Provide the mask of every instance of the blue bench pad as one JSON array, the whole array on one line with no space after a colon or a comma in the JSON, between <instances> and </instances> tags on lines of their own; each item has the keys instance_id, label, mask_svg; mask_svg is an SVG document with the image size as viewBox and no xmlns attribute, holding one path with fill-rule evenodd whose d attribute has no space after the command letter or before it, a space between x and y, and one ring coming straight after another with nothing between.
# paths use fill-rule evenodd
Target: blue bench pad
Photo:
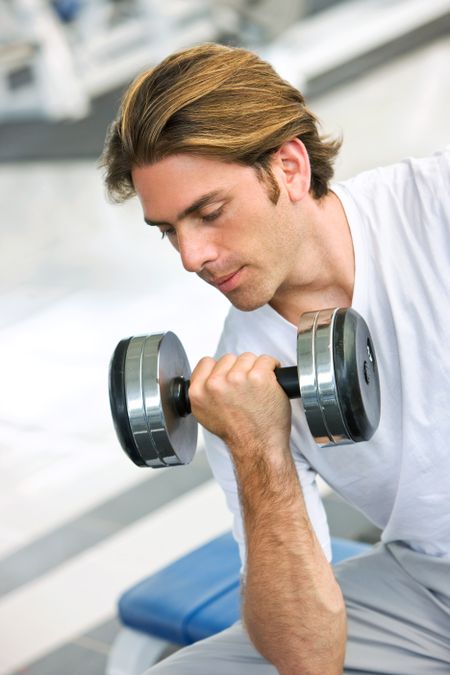
<instances>
[{"instance_id":1,"label":"blue bench pad","mask_svg":"<svg viewBox=\"0 0 450 675\"><path fill-rule=\"evenodd\" d=\"M119 615L124 625L180 645L187 645L212 635L232 625L239 617L239 578L240 562L238 548L230 533L226 533L195 550L158 572L142 581L123 594L119 601ZM371 548L366 544L334 538L332 544L334 564Z\"/></svg>"}]
</instances>

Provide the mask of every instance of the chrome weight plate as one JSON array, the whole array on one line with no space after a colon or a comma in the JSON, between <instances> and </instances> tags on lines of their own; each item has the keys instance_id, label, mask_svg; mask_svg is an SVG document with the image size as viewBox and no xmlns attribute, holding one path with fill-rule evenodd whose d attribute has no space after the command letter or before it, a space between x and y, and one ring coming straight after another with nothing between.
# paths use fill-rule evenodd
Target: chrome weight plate
<instances>
[{"instance_id":1,"label":"chrome weight plate","mask_svg":"<svg viewBox=\"0 0 450 675\"><path fill-rule=\"evenodd\" d=\"M136 464L156 468L190 463L196 451L198 426L194 417L190 415L183 417L176 412L173 399L172 385L175 378L189 379L191 373L189 363L182 344L172 332L133 337L127 341L126 352L123 365L122 386L123 393L119 396L125 399L125 405L113 404L113 399L117 394L118 386L112 393L111 382L118 379L119 359L115 364L116 352L113 356L110 371L110 391L111 407L118 437L124 450ZM125 424L128 417L129 431Z\"/></svg>"},{"instance_id":2,"label":"chrome weight plate","mask_svg":"<svg viewBox=\"0 0 450 675\"><path fill-rule=\"evenodd\" d=\"M152 345L148 352L153 355L155 351L155 343L158 342L156 371L157 391L157 405L152 407L153 395L151 390L154 380L154 356L143 362L149 370L143 370L143 381L150 386L150 395L147 407L148 416L152 415L150 428L154 442L158 449L160 458L166 465L177 465L191 463L197 447L198 423L192 415L180 416L176 409L173 397L173 383L175 379L190 380L191 371L188 359L182 344L176 335L171 332L167 332L161 336L150 336L148 342L152 341Z\"/></svg>"},{"instance_id":3,"label":"chrome weight plate","mask_svg":"<svg viewBox=\"0 0 450 675\"><path fill-rule=\"evenodd\" d=\"M367 325L363 318L352 309L347 310L341 309L336 313L333 332L333 345L335 374L339 397L340 408L351 439L355 442L370 440L379 425L381 411L380 386L378 367L374 345Z\"/></svg>"},{"instance_id":4,"label":"chrome weight plate","mask_svg":"<svg viewBox=\"0 0 450 675\"><path fill-rule=\"evenodd\" d=\"M380 415L380 389L375 354L367 325L362 317L352 309L335 308L302 314L299 324L297 342L297 362L301 396L309 428L318 445L322 446L346 444L370 439L378 426Z\"/></svg>"},{"instance_id":5,"label":"chrome weight plate","mask_svg":"<svg viewBox=\"0 0 450 675\"><path fill-rule=\"evenodd\" d=\"M146 465L135 442L129 421L127 403L127 396L125 388L125 366L127 351L132 338L128 338L120 341L116 347L110 362L109 373L109 397L112 416L116 433L122 448L131 460L139 466L146 466Z\"/></svg>"},{"instance_id":6,"label":"chrome weight plate","mask_svg":"<svg viewBox=\"0 0 450 675\"><path fill-rule=\"evenodd\" d=\"M362 317L352 309L334 308L303 314L300 320L297 339L297 367L277 369L277 378L289 397L301 397L310 430L317 443L322 446L343 444L369 440L377 428L380 417L380 388L375 351L367 325ZM110 402L115 428L122 447L133 462L141 466L160 467L187 464L192 460L196 450L198 423L190 413L188 389L191 372L183 346L175 334L169 332L123 339L116 348L110 366Z\"/></svg>"}]
</instances>

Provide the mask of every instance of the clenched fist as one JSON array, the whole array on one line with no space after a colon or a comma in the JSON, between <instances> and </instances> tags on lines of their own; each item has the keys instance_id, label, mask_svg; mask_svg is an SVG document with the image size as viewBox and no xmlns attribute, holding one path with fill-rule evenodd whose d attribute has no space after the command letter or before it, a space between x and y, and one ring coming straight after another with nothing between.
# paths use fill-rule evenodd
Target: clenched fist
<instances>
[{"instance_id":1,"label":"clenched fist","mask_svg":"<svg viewBox=\"0 0 450 675\"><path fill-rule=\"evenodd\" d=\"M234 456L267 449L271 452L285 452L288 447L291 427L291 409L289 400L276 379L274 369L280 365L275 358L265 355L258 357L250 353L244 353L239 356L228 354L216 361L208 357L203 358L197 365L192 373L189 395L193 414L204 427L221 438L230 447Z\"/></svg>"}]
</instances>

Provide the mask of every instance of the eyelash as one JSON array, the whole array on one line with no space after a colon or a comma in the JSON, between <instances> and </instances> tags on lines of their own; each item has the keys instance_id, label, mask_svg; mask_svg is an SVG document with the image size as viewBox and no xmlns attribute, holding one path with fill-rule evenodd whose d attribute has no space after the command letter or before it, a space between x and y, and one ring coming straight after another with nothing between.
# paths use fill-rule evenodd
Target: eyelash
<instances>
[{"instance_id":1,"label":"eyelash","mask_svg":"<svg viewBox=\"0 0 450 675\"><path fill-rule=\"evenodd\" d=\"M220 208L213 212L207 215L202 217L203 222L212 222L218 218L222 213L224 208L222 205Z\"/></svg>"},{"instance_id":2,"label":"eyelash","mask_svg":"<svg viewBox=\"0 0 450 675\"><path fill-rule=\"evenodd\" d=\"M222 213L224 207L220 207L219 209L201 218L203 222L209 223L214 221L218 218L219 218ZM161 237L163 240L166 236L170 235L175 234L175 230L173 228L165 231L161 231Z\"/></svg>"}]
</instances>

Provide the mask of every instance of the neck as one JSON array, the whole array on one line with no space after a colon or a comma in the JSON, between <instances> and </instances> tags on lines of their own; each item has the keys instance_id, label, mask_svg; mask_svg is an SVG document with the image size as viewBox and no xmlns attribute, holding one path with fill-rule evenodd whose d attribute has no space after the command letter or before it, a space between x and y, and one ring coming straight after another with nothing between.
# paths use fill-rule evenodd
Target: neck
<instances>
[{"instance_id":1,"label":"neck","mask_svg":"<svg viewBox=\"0 0 450 675\"><path fill-rule=\"evenodd\" d=\"M354 252L352 239L348 222L341 202L335 193L330 192L318 202L309 195L302 203L300 217L303 224L300 229L301 237L295 268L275 294L270 304L276 311L293 324L297 325L299 316L305 312L340 306L347 307L352 303L355 273Z\"/></svg>"}]
</instances>

